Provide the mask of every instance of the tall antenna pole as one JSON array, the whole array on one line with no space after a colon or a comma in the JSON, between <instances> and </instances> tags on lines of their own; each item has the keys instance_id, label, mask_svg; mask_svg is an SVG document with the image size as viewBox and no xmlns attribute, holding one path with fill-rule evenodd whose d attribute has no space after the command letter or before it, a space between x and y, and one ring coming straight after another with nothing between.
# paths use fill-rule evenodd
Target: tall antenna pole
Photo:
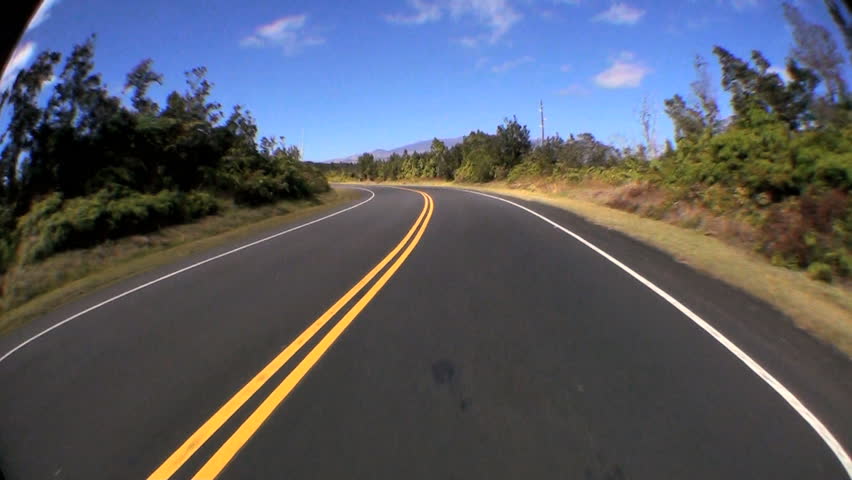
<instances>
[{"instance_id":1,"label":"tall antenna pole","mask_svg":"<svg viewBox=\"0 0 852 480\"><path fill-rule=\"evenodd\" d=\"M545 141L544 124L543 103L542 99L541 101L540 99L540 117L541 139L541 145L543 145Z\"/></svg>"}]
</instances>

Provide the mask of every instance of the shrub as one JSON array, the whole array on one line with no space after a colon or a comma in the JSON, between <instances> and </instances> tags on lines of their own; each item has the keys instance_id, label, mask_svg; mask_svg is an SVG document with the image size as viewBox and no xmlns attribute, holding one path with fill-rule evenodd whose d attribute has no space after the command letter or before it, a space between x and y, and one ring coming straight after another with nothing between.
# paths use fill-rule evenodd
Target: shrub
<instances>
[{"instance_id":1,"label":"shrub","mask_svg":"<svg viewBox=\"0 0 852 480\"><path fill-rule=\"evenodd\" d=\"M829 283L832 281L832 270L830 266L824 263L818 262L814 262L808 267L807 272L808 276L813 279Z\"/></svg>"},{"instance_id":2,"label":"shrub","mask_svg":"<svg viewBox=\"0 0 852 480\"><path fill-rule=\"evenodd\" d=\"M462 182L471 182L478 183L488 181L494 179L494 159L483 149L474 149L473 151L465 155L464 160L460 168L456 171L455 179Z\"/></svg>"},{"instance_id":3,"label":"shrub","mask_svg":"<svg viewBox=\"0 0 852 480\"><path fill-rule=\"evenodd\" d=\"M533 161L525 161L512 168L507 177L508 182L515 182L524 178L532 177L536 177L544 175L544 169L541 164Z\"/></svg>"},{"instance_id":4,"label":"shrub","mask_svg":"<svg viewBox=\"0 0 852 480\"><path fill-rule=\"evenodd\" d=\"M818 263L828 266L830 270L842 277L848 277L850 273L850 246L852 246L852 199L847 192L836 190L820 192L809 191L797 198L792 198L773 205L769 208L761 227L762 239L761 250L777 263L790 263L802 268Z\"/></svg>"},{"instance_id":5,"label":"shrub","mask_svg":"<svg viewBox=\"0 0 852 480\"><path fill-rule=\"evenodd\" d=\"M209 194L202 192L187 193L171 191L162 191L156 194L131 193L121 189L104 189L89 197L81 197L62 202L61 196L53 195L35 205L30 212L19 220L18 234L23 244L20 261L28 263L43 259L54 253L68 249L89 247L107 240L129 235L148 232L170 225L187 222L216 212L219 208L216 200Z\"/></svg>"}]
</instances>

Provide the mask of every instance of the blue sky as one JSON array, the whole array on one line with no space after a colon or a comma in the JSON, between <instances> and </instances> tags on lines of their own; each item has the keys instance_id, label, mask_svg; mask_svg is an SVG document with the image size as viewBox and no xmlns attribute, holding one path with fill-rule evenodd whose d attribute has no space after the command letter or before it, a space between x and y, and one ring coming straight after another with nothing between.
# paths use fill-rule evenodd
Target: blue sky
<instances>
[{"instance_id":1,"label":"blue sky","mask_svg":"<svg viewBox=\"0 0 852 480\"><path fill-rule=\"evenodd\" d=\"M161 101L171 89L183 90L183 72L201 64L208 67L215 98L229 109L232 104L243 104L256 116L263 135L284 135L289 143L298 145L304 136L306 159L323 160L379 148L390 148L433 137L456 137L477 129L492 132L504 117L515 115L538 135L538 101L544 100L547 134L589 133L623 147L641 141L637 112L646 97L656 111L657 137L662 140L673 135L661 102L675 93L688 94L695 54L707 57L721 98L712 46L718 43L743 58L756 48L781 67L793 41L783 19L780 0L664 0L383 0L356 2L309 1L155 0L147 2L104 0L57 0L45 2L23 38L6 74L27 63L41 50L52 49L65 53L92 33L97 33L96 67L114 92L119 93L127 72L143 58L154 58L155 69L165 74L165 86L154 88L151 95ZM831 25L821 0L796 2L809 20Z\"/></svg>"}]
</instances>

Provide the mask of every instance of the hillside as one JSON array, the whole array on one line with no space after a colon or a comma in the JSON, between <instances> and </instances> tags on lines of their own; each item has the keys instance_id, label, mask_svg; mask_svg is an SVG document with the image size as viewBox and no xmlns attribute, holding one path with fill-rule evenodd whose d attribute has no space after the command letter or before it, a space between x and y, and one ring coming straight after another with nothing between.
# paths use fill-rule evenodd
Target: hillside
<instances>
[{"instance_id":1,"label":"hillside","mask_svg":"<svg viewBox=\"0 0 852 480\"><path fill-rule=\"evenodd\" d=\"M389 150L381 149L377 149L370 152L374 158L383 160L389 158L393 153L402 154L406 151L410 153L421 153L429 151L433 139L429 139L394 148ZM358 153L344 157L320 161L323 163L355 163L358 157L362 153ZM464 137L440 139L447 147L451 147L462 142Z\"/></svg>"}]
</instances>

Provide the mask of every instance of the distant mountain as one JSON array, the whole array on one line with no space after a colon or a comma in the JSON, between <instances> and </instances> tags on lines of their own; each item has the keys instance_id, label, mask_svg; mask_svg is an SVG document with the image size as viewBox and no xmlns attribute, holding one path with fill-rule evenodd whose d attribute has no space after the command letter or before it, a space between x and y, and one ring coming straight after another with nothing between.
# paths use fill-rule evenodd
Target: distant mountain
<instances>
[{"instance_id":1,"label":"distant mountain","mask_svg":"<svg viewBox=\"0 0 852 480\"><path fill-rule=\"evenodd\" d=\"M432 141L431 139L406 145L388 150L382 149L378 149L366 153L371 153L377 159L386 159L395 153L400 154L407 150L409 153L418 152L425 152L430 150ZM326 160L321 163L354 163L363 152L344 157ZM454 138L440 139L448 148L462 142L464 137L456 137Z\"/></svg>"}]
</instances>

